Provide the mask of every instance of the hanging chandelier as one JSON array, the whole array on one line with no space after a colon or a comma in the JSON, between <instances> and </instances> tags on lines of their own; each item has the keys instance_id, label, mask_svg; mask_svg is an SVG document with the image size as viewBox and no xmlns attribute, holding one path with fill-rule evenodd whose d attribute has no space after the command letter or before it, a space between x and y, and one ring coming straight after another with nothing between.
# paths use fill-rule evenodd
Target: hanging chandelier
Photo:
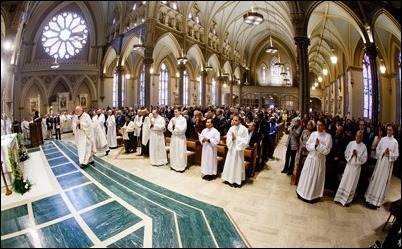
<instances>
[{"instance_id":1,"label":"hanging chandelier","mask_svg":"<svg viewBox=\"0 0 402 249\"><path fill-rule=\"evenodd\" d=\"M263 15L260 13L254 11L253 6L252 4L251 7L251 11L250 11L243 15L243 19L245 23L252 25L257 25L261 24L264 20Z\"/></svg>"}]
</instances>

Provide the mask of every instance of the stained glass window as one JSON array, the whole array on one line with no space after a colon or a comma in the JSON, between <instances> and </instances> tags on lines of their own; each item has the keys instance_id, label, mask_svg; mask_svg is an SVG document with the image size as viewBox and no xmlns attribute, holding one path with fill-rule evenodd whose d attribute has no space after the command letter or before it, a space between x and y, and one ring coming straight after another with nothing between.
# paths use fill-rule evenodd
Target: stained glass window
<instances>
[{"instance_id":1,"label":"stained glass window","mask_svg":"<svg viewBox=\"0 0 402 249\"><path fill-rule=\"evenodd\" d=\"M43 47L48 54L54 58L67 59L79 53L83 48L87 42L88 36L88 31L86 23L84 19L79 15L75 13L69 12L64 12L53 17L44 28L41 39Z\"/></svg>"},{"instance_id":2,"label":"stained glass window","mask_svg":"<svg viewBox=\"0 0 402 249\"><path fill-rule=\"evenodd\" d=\"M161 67L160 67L159 86L159 105L168 105L168 86L169 72L167 67L165 63L162 63Z\"/></svg>"},{"instance_id":3,"label":"stained glass window","mask_svg":"<svg viewBox=\"0 0 402 249\"><path fill-rule=\"evenodd\" d=\"M141 69L139 84L139 104L140 106L144 106L145 104L145 65L143 65Z\"/></svg>"},{"instance_id":4,"label":"stained glass window","mask_svg":"<svg viewBox=\"0 0 402 249\"><path fill-rule=\"evenodd\" d=\"M282 68L281 66L274 65L280 61L276 58L274 58L273 60L272 58L270 70L271 72L271 85L280 85L281 83L281 77L280 73Z\"/></svg>"},{"instance_id":5,"label":"stained glass window","mask_svg":"<svg viewBox=\"0 0 402 249\"><path fill-rule=\"evenodd\" d=\"M183 75L183 103L184 105L188 105L189 103L189 78L187 70L184 70Z\"/></svg>"},{"instance_id":6,"label":"stained glass window","mask_svg":"<svg viewBox=\"0 0 402 249\"><path fill-rule=\"evenodd\" d=\"M362 62L363 72L363 91L364 97L363 116L366 118L371 119L372 107L372 79L370 67L371 67L368 56L365 52Z\"/></svg>"},{"instance_id":7,"label":"stained glass window","mask_svg":"<svg viewBox=\"0 0 402 249\"><path fill-rule=\"evenodd\" d=\"M262 77L261 80L262 78L261 85L265 86L266 84L267 86L267 74L266 70L267 71L265 66L263 66L262 68L261 75Z\"/></svg>"},{"instance_id":8,"label":"stained glass window","mask_svg":"<svg viewBox=\"0 0 402 249\"><path fill-rule=\"evenodd\" d=\"M216 82L214 78L212 80L211 98L211 103L212 105L216 105L217 104L216 101Z\"/></svg>"}]
</instances>

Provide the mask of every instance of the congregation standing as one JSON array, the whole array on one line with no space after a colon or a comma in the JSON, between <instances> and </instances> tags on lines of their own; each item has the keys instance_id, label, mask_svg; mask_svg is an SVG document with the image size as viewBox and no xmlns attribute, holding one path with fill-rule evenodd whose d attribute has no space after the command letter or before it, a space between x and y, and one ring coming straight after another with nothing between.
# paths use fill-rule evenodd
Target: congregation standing
<instances>
[{"instance_id":1,"label":"congregation standing","mask_svg":"<svg viewBox=\"0 0 402 249\"><path fill-rule=\"evenodd\" d=\"M333 118L320 114L301 118L298 112L280 113L272 110L229 108L209 108L205 109L182 107L151 107L151 115L145 107L120 110L114 108L100 109L92 112L92 120L81 107L77 106L73 115L56 113L45 115L43 119L44 137L61 139L60 134L71 129L74 134L78 152L80 166L84 167L94 162L94 155L101 152L108 156L110 149L119 148L117 138L121 133L126 154L139 152L138 156L149 157L150 165L157 166L169 165L173 171L184 172L189 166L187 160L187 139L197 139L201 145L200 175L204 180L214 180L219 174L222 181L233 187L241 187L245 182L247 173L244 164L244 149L252 149L256 143L259 149L256 167L261 171L273 154L277 141L277 135L280 131L278 121L285 123L287 133L285 162L282 172L292 176L299 175L295 182L297 186L297 197L312 204L322 197L326 183L336 178L337 167L344 162L345 166L339 181L334 184L336 193L334 201L348 207L359 192L359 186L364 189L364 197L367 204L375 208L383 204L395 161L399 158L398 141L393 137L394 125L386 125L386 136L381 128L377 128L361 119L356 120ZM217 144L226 145L227 151L223 167L219 169L217 163ZM365 166L370 161L376 165L367 187L360 183L367 170ZM26 119L21 124L21 130L25 133L24 138L28 136L29 123ZM169 155L166 150L165 135L171 136Z\"/></svg>"}]
</instances>

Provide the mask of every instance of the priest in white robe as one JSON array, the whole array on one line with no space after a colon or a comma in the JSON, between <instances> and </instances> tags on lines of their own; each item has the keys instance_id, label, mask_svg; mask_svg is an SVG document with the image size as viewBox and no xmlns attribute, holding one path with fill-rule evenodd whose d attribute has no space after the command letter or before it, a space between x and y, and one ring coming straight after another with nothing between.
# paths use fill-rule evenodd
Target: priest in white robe
<instances>
[{"instance_id":1,"label":"priest in white robe","mask_svg":"<svg viewBox=\"0 0 402 249\"><path fill-rule=\"evenodd\" d=\"M347 164L344 171L342 178L335 196L334 201L340 203L344 206L349 206L353 200L359 180L361 169L361 165L367 161L367 149L364 143L362 143L363 139L363 132L359 130L356 134L356 140L352 141L348 144L344 153Z\"/></svg>"},{"instance_id":2,"label":"priest in white robe","mask_svg":"<svg viewBox=\"0 0 402 249\"><path fill-rule=\"evenodd\" d=\"M93 151L99 152L103 152L107 156L110 151L110 150L108 147L106 135L105 130L100 126L105 126L99 120L99 116L95 114L94 114L92 118L93 129L94 135L95 149L97 149Z\"/></svg>"},{"instance_id":3,"label":"priest in white robe","mask_svg":"<svg viewBox=\"0 0 402 249\"><path fill-rule=\"evenodd\" d=\"M370 182L367 190L365 194L365 199L367 203L377 207L384 203L384 201L389 182L390 182L392 174L394 162L396 161L399 155L399 146L397 140L393 136L394 133L392 125L387 125L387 136L382 138L377 146L376 151L376 156L377 160Z\"/></svg>"},{"instance_id":4,"label":"priest in white robe","mask_svg":"<svg viewBox=\"0 0 402 249\"><path fill-rule=\"evenodd\" d=\"M134 133L135 143L137 147L141 148L141 143L140 139L141 131L142 121L142 117L140 113L141 112L139 108L137 111L137 115L135 115L135 117L133 121L134 123Z\"/></svg>"},{"instance_id":5,"label":"priest in white robe","mask_svg":"<svg viewBox=\"0 0 402 249\"><path fill-rule=\"evenodd\" d=\"M202 146L201 170L201 172L203 175L203 179L208 180L212 180L217 174L217 146L220 141L220 134L218 130L214 126L214 122L212 118L208 118L206 121L206 126L199 135L199 141L201 142Z\"/></svg>"},{"instance_id":6,"label":"priest in white robe","mask_svg":"<svg viewBox=\"0 0 402 249\"><path fill-rule=\"evenodd\" d=\"M149 147L150 129L150 119L147 108L141 111L142 118L141 137L141 155L145 157L149 157Z\"/></svg>"},{"instance_id":7,"label":"priest in white robe","mask_svg":"<svg viewBox=\"0 0 402 249\"><path fill-rule=\"evenodd\" d=\"M161 116L159 114L157 110L152 110L152 118L150 122L150 131L149 148L150 162L152 166L160 166L168 164L166 149L165 148L165 142L164 133L166 125L165 119Z\"/></svg>"},{"instance_id":8,"label":"priest in white robe","mask_svg":"<svg viewBox=\"0 0 402 249\"><path fill-rule=\"evenodd\" d=\"M117 143L116 126L116 122L115 117L111 109L108 112L108 117L106 121L107 129L107 139L108 147L114 149L112 148L117 148Z\"/></svg>"},{"instance_id":9,"label":"priest in white robe","mask_svg":"<svg viewBox=\"0 0 402 249\"><path fill-rule=\"evenodd\" d=\"M94 162L93 156L95 144L94 143L94 137L93 130L92 121L89 115L85 112L83 110L81 106L76 106L75 111L76 115L73 120L72 125L74 133L75 143L77 147L78 154L80 167L83 168L89 164Z\"/></svg>"},{"instance_id":10,"label":"priest in white robe","mask_svg":"<svg viewBox=\"0 0 402 249\"><path fill-rule=\"evenodd\" d=\"M170 120L168 125L168 129L172 134L170 144L170 163L171 169L180 172L184 172L187 166L187 142L185 134L187 127L187 122L185 118L181 114L179 109L175 107L174 112L174 117Z\"/></svg>"},{"instance_id":11,"label":"priest in white robe","mask_svg":"<svg viewBox=\"0 0 402 249\"><path fill-rule=\"evenodd\" d=\"M234 114L232 120L232 125L227 133L226 143L228 150L226 157L223 171L221 176L224 181L230 184L234 184L234 187L240 187L242 183L245 179L244 152L248 145L248 129L241 124L241 120L238 114Z\"/></svg>"},{"instance_id":12,"label":"priest in white robe","mask_svg":"<svg viewBox=\"0 0 402 249\"><path fill-rule=\"evenodd\" d=\"M106 118L105 120L104 110L102 109L98 109L97 111L98 119L100 124L100 128L104 130L104 131L106 135L105 126Z\"/></svg>"},{"instance_id":13,"label":"priest in white robe","mask_svg":"<svg viewBox=\"0 0 402 249\"><path fill-rule=\"evenodd\" d=\"M300 179L297 187L297 191L298 198L308 202L312 202L319 198L323 196L325 179L326 161L326 155L330 152L332 145L332 139L331 135L324 131L324 122L321 120L317 120L317 131L313 132L306 143L306 148L309 152L304 164L303 168L301 172Z\"/></svg>"},{"instance_id":14,"label":"priest in white robe","mask_svg":"<svg viewBox=\"0 0 402 249\"><path fill-rule=\"evenodd\" d=\"M68 132L67 121L68 123L67 119L67 115L65 111L64 113L60 115L60 120L61 132L64 133Z\"/></svg>"}]
</instances>

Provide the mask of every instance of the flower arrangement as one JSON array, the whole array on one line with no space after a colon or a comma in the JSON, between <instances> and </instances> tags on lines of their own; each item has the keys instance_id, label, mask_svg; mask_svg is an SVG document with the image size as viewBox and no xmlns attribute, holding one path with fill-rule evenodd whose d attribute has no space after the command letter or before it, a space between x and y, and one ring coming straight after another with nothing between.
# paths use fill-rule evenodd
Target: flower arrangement
<instances>
[{"instance_id":1,"label":"flower arrangement","mask_svg":"<svg viewBox=\"0 0 402 249\"><path fill-rule=\"evenodd\" d=\"M12 171L12 173L14 177L13 187L14 191L21 194L22 195L27 192L29 192L32 186L32 184L28 179L24 179L23 172L22 168L16 162L14 157L14 153L13 153L10 148L8 152L9 156L9 159Z\"/></svg>"},{"instance_id":2,"label":"flower arrangement","mask_svg":"<svg viewBox=\"0 0 402 249\"><path fill-rule=\"evenodd\" d=\"M17 135L17 139L18 147L19 158L21 162L27 160L28 158L28 152L22 141L22 133L18 133Z\"/></svg>"}]
</instances>

